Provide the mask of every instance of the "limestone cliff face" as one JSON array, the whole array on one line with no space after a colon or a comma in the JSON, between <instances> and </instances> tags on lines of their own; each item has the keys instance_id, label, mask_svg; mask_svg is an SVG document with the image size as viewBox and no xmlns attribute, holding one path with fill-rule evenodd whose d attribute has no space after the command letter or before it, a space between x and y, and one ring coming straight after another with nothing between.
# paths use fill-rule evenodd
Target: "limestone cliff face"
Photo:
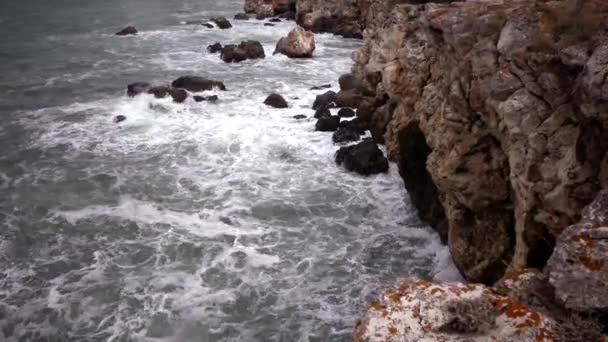
<instances>
[{"instance_id":1,"label":"limestone cliff face","mask_svg":"<svg viewBox=\"0 0 608 342\"><path fill-rule=\"evenodd\" d=\"M353 73L361 83L359 91L365 96L362 106L372 107L371 128L376 140L385 142L391 159L398 163L408 189L423 218L433 224L446 237L456 264L468 280L490 284L500 279L507 269L543 268L552 253L556 237L567 227L580 219L582 210L608 182L608 38L605 33L608 4L600 0L568 1L491 0L437 4L412 5L375 1L359 12L365 15L364 47L353 54ZM303 6L298 2L299 15Z\"/></svg>"}]
</instances>

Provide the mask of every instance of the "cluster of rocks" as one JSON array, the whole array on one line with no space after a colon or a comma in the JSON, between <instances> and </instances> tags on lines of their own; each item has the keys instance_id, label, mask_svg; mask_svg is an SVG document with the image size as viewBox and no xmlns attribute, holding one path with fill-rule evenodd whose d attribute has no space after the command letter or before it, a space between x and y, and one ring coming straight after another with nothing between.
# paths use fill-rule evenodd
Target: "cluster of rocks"
<instances>
[{"instance_id":1,"label":"cluster of rocks","mask_svg":"<svg viewBox=\"0 0 608 342\"><path fill-rule=\"evenodd\" d=\"M260 20L276 16L293 21L296 17L296 0L245 0L245 5L244 9L246 13L250 13L255 15L256 19Z\"/></svg>"},{"instance_id":2,"label":"cluster of rocks","mask_svg":"<svg viewBox=\"0 0 608 342\"><path fill-rule=\"evenodd\" d=\"M189 93L197 93L217 89L223 91L227 90L224 83L220 81L210 80L206 78L198 76L183 76L176 79L170 84L153 85L147 82L136 82L132 83L127 86L127 96L134 97L143 94L147 94L152 95L158 99L170 96L175 103L184 103L189 96ZM216 95L212 95L206 96L196 95L192 97L194 101L199 102L203 101L214 102L220 98ZM114 118L115 124L124 121L128 118L123 115L119 115Z\"/></svg>"}]
</instances>

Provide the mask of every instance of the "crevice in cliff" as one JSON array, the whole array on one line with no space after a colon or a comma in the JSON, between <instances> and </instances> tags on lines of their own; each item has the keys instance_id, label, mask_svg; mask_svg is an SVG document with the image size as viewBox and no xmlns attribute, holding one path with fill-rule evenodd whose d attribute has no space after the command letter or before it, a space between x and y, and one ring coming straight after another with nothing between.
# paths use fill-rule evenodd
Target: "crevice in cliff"
<instances>
[{"instance_id":1,"label":"crevice in cliff","mask_svg":"<svg viewBox=\"0 0 608 342\"><path fill-rule=\"evenodd\" d=\"M431 176L426 167L428 157L432 150L427 143L424 135L417 122L412 122L399 133L400 156L399 169L412 202L418 210L419 217L431 225L438 233L443 243L447 243L448 228L448 224L444 208L439 200L439 192Z\"/></svg>"}]
</instances>

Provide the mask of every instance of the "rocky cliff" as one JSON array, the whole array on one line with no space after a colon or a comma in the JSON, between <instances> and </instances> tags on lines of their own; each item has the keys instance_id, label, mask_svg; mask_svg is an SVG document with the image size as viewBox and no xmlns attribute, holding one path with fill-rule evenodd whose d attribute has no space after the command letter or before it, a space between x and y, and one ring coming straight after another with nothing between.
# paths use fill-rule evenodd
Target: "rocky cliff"
<instances>
[{"instance_id":1,"label":"rocky cliff","mask_svg":"<svg viewBox=\"0 0 608 342\"><path fill-rule=\"evenodd\" d=\"M608 186L608 82L608 43L604 25L608 12L608 4L602 1L532 1L514 0L414 5L377 2L369 6L364 47L353 54L355 64L353 72L360 82L359 92L364 96L362 107L372 107L369 121L376 140L386 143L390 158L398 163L408 189L423 218L432 223L446 238L457 266L468 280L493 284L508 270L544 267L553 250L556 238L566 227L580 220L583 207L592 201L601 188Z\"/></svg>"}]
</instances>

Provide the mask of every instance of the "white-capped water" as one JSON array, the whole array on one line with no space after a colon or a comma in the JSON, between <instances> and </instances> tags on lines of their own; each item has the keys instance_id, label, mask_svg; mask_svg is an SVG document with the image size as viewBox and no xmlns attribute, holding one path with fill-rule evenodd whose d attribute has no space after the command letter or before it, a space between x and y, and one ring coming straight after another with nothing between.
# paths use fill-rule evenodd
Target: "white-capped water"
<instances>
[{"instance_id":1,"label":"white-capped water","mask_svg":"<svg viewBox=\"0 0 608 342\"><path fill-rule=\"evenodd\" d=\"M0 139L6 151L0 159L0 219L4 228L0 234L0 340L12 341L349 341L354 323L376 291L405 276L458 278L446 250L433 231L418 221L394 164L388 173L365 178L336 167L331 134L315 132L313 119L294 120L295 114L313 115L310 105L319 92L308 88L330 82L336 90L338 76L350 70L350 54L361 42L318 34L315 59L295 60L272 54L275 42L295 25L289 21L267 28L260 21L233 22L233 29L222 31L179 23L221 14L229 17L243 6L238 0L221 3L170 2L147 4L148 21L137 37L118 38L111 34L122 27L108 26L100 13L85 6L81 15L96 24L91 30L43 33L38 39L48 43L50 65L42 65L17 84L7 78L0 86L17 95L1 103L10 117L0 128ZM145 95L132 98L125 97L126 84L133 81L168 82L187 73L224 81L228 90L204 92L220 96L217 103L186 101L183 105ZM212 42L238 42L245 39L261 40L268 56L262 60L227 65L203 49ZM282 93L291 106L287 109L272 109L261 103L270 92ZM138 8L133 0L122 5L125 14ZM111 121L119 113L128 119L118 125ZM60 60L53 49L66 51ZM126 23L138 24L137 14Z\"/></svg>"}]
</instances>

